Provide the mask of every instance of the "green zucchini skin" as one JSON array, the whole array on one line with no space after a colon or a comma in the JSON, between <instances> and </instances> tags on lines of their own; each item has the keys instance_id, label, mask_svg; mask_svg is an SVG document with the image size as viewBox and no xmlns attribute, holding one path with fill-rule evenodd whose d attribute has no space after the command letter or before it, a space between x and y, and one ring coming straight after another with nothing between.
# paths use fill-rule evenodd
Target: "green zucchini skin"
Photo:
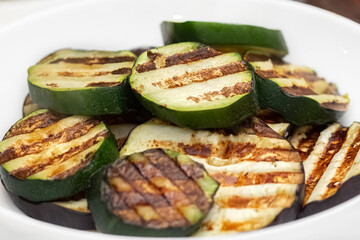
<instances>
[{"instance_id":1,"label":"green zucchini skin","mask_svg":"<svg viewBox=\"0 0 360 240\"><path fill-rule=\"evenodd\" d=\"M94 155L92 160L89 165L81 169L74 174L63 179L46 180L34 179L28 179L22 180L10 175L1 165L0 170L1 177L5 186L9 191L18 195L30 201L37 202L54 200L65 197L69 197L81 191L85 190L88 186L88 181L92 174L101 168L102 166L112 162L118 157L118 151L116 141L113 135L111 133L110 136L104 139L101 145Z\"/></svg>"},{"instance_id":2,"label":"green zucchini skin","mask_svg":"<svg viewBox=\"0 0 360 240\"><path fill-rule=\"evenodd\" d=\"M135 95L142 104L150 111L159 118L173 123L182 127L188 127L194 129L218 128L220 127L225 128L232 127L240 123L244 120L256 114L260 109L257 103L257 96L255 88L255 80L252 83L252 91L238 101L224 108L199 111L181 111L169 109L155 103L143 97L139 94L135 92Z\"/></svg>"},{"instance_id":3,"label":"green zucchini skin","mask_svg":"<svg viewBox=\"0 0 360 240\"><path fill-rule=\"evenodd\" d=\"M282 56L288 55L288 49L281 31L250 25L231 24L212 22L200 22L196 21L176 22L168 22L166 21L161 23L161 29L164 43L167 44L189 41L199 42L207 44L217 49L222 50L228 49L234 51L238 50L241 53L251 49L255 50L255 49Z\"/></svg>"},{"instance_id":4,"label":"green zucchini skin","mask_svg":"<svg viewBox=\"0 0 360 240\"><path fill-rule=\"evenodd\" d=\"M93 115L118 114L139 106L139 104L133 95L127 79L125 79L124 82L117 86L113 87L100 87L75 90L51 90L37 86L28 81L28 85L31 98L34 102L41 106L61 113L68 114Z\"/></svg>"},{"instance_id":5,"label":"green zucchini skin","mask_svg":"<svg viewBox=\"0 0 360 240\"><path fill-rule=\"evenodd\" d=\"M299 126L310 124L321 125L326 123L333 122L340 118L344 113L344 111L338 111L327 109L323 107L316 101L312 99L306 97L298 96L293 96L284 92L279 85L272 81L271 80L262 78L256 74L255 78L256 80L256 86L258 94L258 99L261 109L270 109L277 112L281 113L287 120Z\"/></svg>"},{"instance_id":6,"label":"green zucchini skin","mask_svg":"<svg viewBox=\"0 0 360 240\"><path fill-rule=\"evenodd\" d=\"M112 234L125 235L136 236L159 237L175 237L188 236L198 229L201 223L201 221L195 224L185 228L178 228L156 229L145 228L141 226L132 225L124 223L119 217L117 217L110 212L105 202L101 200L101 185L103 181L103 176L106 169L102 169L95 174L91 179L91 187L87 191L87 197L89 208L92 213L93 219L95 219L95 223L96 229L104 233Z\"/></svg>"}]
</instances>

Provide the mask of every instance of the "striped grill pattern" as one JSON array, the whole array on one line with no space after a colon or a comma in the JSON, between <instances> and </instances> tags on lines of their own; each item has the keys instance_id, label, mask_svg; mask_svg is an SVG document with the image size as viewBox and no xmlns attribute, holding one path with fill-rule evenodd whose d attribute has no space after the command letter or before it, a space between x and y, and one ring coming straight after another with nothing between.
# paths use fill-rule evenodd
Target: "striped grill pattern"
<instances>
[{"instance_id":1,"label":"striped grill pattern","mask_svg":"<svg viewBox=\"0 0 360 240\"><path fill-rule=\"evenodd\" d=\"M76 116L66 117L52 113L46 110L39 110L16 123L8 132L0 144L0 164L12 175L20 179L62 179L74 174L78 170L88 165L97 149L101 144L102 140L107 137L108 132L104 124L101 124L98 120L82 116Z\"/></svg>"},{"instance_id":2,"label":"striped grill pattern","mask_svg":"<svg viewBox=\"0 0 360 240\"><path fill-rule=\"evenodd\" d=\"M323 107L339 111L346 111L349 103L348 97L339 95L337 88L334 84L326 82L325 79L321 78L316 75L315 71L307 67L294 65L284 62L280 59L268 56L256 54L257 53L249 53L245 55L244 60L251 63L255 70L256 74L265 79L271 80L279 85L284 92L293 96L304 96L315 100Z\"/></svg>"},{"instance_id":3,"label":"striped grill pattern","mask_svg":"<svg viewBox=\"0 0 360 240\"><path fill-rule=\"evenodd\" d=\"M220 131L190 130L178 127L157 119L154 119L134 129L120 152L121 156L149 149L161 147L188 154L194 160L203 164L208 173L219 182L220 186L215 196L215 203L196 235L213 235L258 229L270 224L283 209L290 208L295 201L298 187L303 183L303 175L300 156L287 141L270 129L263 131L266 127L262 122L255 119L242 125L237 133L224 133Z\"/></svg>"},{"instance_id":4,"label":"striped grill pattern","mask_svg":"<svg viewBox=\"0 0 360 240\"><path fill-rule=\"evenodd\" d=\"M183 43L179 44L175 44L147 51L140 56L134 66L130 80L132 88L140 94L162 106L170 108L177 108L181 107L196 108L203 104L207 106L216 104L227 99L232 99L237 100L243 95L249 93L252 87L251 82L251 72L242 60L240 55L236 53L222 53L210 48L194 43Z\"/></svg>"},{"instance_id":5,"label":"striped grill pattern","mask_svg":"<svg viewBox=\"0 0 360 240\"><path fill-rule=\"evenodd\" d=\"M172 157L161 149L154 149L139 153L135 153L124 159L120 159L113 164L107 169L106 176L107 181L102 184L102 198L108 203L108 207L112 213L122 218L125 223L139 225L146 227L159 229L173 227L182 227L192 225L201 219L210 209L212 202L212 196L207 196L197 181L204 178L206 173L202 165L192 161L183 164L176 159L176 157Z\"/></svg>"},{"instance_id":6,"label":"striped grill pattern","mask_svg":"<svg viewBox=\"0 0 360 240\"><path fill-rule=\"evenodd\" d=\"M29 69L29 81L38 86L47 88L62 89L72 89L92 87L109 87L116 86L122 83L125 78L131 73L131 69L135 61L136 57L134 54L128 51L109 52L101 51L82 51L78 50L64 49L65 50L60 50L46 57L37 64Z\"/></svg>"},{"instance_id":7,"label":"striped grill pattern","mask_svg":"<svg viewBox=\"0 0 360 240\"><path fill-rule=\"evenodd\" d=\"M335 194L344 182L350 178L360 173L360 154L358 154L360 149L360 124L355 122L349 127L344 127L337 123L332 124L326 128L308 126L300 127L296 130L291 138L291 142L300 153L304 165L306 186L304 204L305 205L313 201L321 201Z\"/></svg>"}]
</instances>

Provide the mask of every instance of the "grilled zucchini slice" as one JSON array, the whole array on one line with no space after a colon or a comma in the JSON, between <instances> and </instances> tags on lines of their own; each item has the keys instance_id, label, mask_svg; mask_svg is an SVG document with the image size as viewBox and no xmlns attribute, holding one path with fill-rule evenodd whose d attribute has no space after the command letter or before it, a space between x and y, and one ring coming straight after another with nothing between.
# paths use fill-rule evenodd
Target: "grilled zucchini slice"
<instances>
[{"instance_id":1,"label":"grilled zucchini slice","mask_svg":"<svg viewBox=\"0 0 360 240\"><path fill-rule=\"evenodd\" d=\"M179 125L197 129L204 128L230 127L255 114L258 110L252 71L248 67L242 60L238 53L222 53L201 44L192 42L185 42L152 49L140 55L133 68L130 78L130 84L136 95L146 108L158 117Z\"/></svg>"},{"instance_id":2,"label":"grilled zucchini slice","mask_svg":"<svg viewBox=\"0 0 360 240\"><path fill-rule=\"evenodd\" d=\"M347 95L339 95L337 88L334 84L326 82L324 79L317 76L313 69L307 67L290 64L284 62L278 58L254 52L250 52L245 55L244 59L251 64L256 73L256 83L260 107L263 109L270 109L280 113L289 121L297 125L301 125L314 124L319 125L336 121L341 115L347 111L349 103L349 99Z\"/></svg>"},{"instance_id":3,"label":"grilled zucchini slice","mask_svg":"<svg viewBox=\"0 0 360 240\"><path fill-rule=\"evenodd\" d=\"M214 206L195 235L217 235L258 229L263 227L288 221L295 219L302 205L303 189L303 174L300 157L296 150L283 138L254 117L251 121L246 121L233 132L222 130L209 131L205 130L193 130L176 126L158 119L153 119L135 128L131 133L120 152L120 156L125 156L137 152L160 147L187 154L195 161L203 164L209 175L219 182L220 186L215 196Z\"/></svg>"},{"instance_id":4,"label":"grilled zucchini slice","mask_svg":"<svg viewBox=\"0 0 360 240\"><path fill-rule=\"evenodd\" d=\"M118 155L118 151L114 137L108 130L103 123L96 119L84 116L74 116L66 117L51 112L45 109L34 112L16 123L7 133L4 138L0 143L0 173L5 186L10 191L26 199L34 202L55 200L61 198L71 196L85 189L87 185L89 177L103 165L114 161Z\"/></svg>"},{"instance_id":5,"label":"grilled zucchini slice","mask_svg":"<svg viewBox=\"0 0 360 240\"><path fill-rule=\"evenodd\" d=\"M250 25L233 24L213 22L185 21L187 22L174 22L166 21L161 23L161 29L164 43L167 44L190 41L199 42L209 45L220 51L231 52L236 51L242 54L248 50L256 50L281 56L287 55L288 51L287 46L281 31Z\"/></svg>"},{"instance_id":6,"label":"grilled zucchini slice","mask_svg":"<svg viewBox=\"0 0 360 240\"><path fill-rule=\"evenodd\" d=\"M186 155L164 149L152 149L139 153L135 153L121 158L93 177L91 181L91 186L88 192L88 201L97 229L101 232L124 235L173 237L191 235L199 226L202 220L211 208L214 196L219 184L208 175L202 165L193 161Z\"/></svg>"},{"instance_id":7,"label":"grilled zucchini slice","mask_svg":"<svg viewBox=\"0 0 360 240\"><path fill-rule=\"evenodd\" d=\"M123 112L136 105L136 100L132 94L126 79L130 72L136 57L134 54L129 51L108 52L104 51L84 51L80 50L64 49L55 52L44 58L37 64L29 68L28 73L28 84L31 98L34 103L57 112L68 114L95 115L114 114L118 114Z\"/></svg>"},{"instance_id":8,"label":"grilled zucchini slice","mask_svg":"<svg viewBox=\"0 0 360 240\"><path fill-rule=\"evenodd\" d=\"M306 187L305 189L304 208L300 215L302 217L310 215L332 207L353 197L360 193L360 123L355 122L349 127L342 126L338 123L334 123L327 127L319 127L307 126L299 127L294 133L290 140L296 149L300 152L304 166Z\"/></svg>"}]
</instances>

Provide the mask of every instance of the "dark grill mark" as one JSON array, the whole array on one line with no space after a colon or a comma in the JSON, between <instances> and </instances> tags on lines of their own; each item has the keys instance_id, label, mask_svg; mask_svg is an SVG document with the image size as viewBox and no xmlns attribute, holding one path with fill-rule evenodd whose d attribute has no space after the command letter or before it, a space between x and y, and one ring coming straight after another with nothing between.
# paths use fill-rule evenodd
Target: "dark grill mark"
<instances>
[{"instance_id":1,"label":"dark grill mark","mask_svg":"<svg viewBox=\"0 0 360 240\"><path fill-rule=\"evenodd\" d=\"M32 133L35 129L44 128L45 128L54 124L58 121L64 117L60 114L56 114L51 112L43 112L45 113L38 114L18 123L17 123L12 127L11 128L6 135L3 140L22 134ZM1 152L0 155L1 157Z\"/></svg>"},{"instance_id":2,"label":"dark grill mark","mask_svg":"<svg viewBox=\"0 0 360 240\"><path fill-rule=\"evenodd\" d=\"M229 87L225 87L219 91L215 91L207 92L203 94L196 97L192 96L185 98L188 100L192 100L197 103L202 99L202 100L211 101L216 100L217 95L218 96L223 96L226 98L228 98L244 94L249 93L251 89L251 82L240 82L242 83L237 83L233 86Z\"/></svg>"},{"instance_id":3,"label":"dark grill mark","mask_svg":"<svg viewBox=\"0 0 360 240\"><path fill-rule=\"evenodd\" d=\"M297 145L297 150L299 153L302 160L303 161L305 161L314 149L314 148L322 130L323 130L323 127L317 126L312 126L310 130L306 132L305 131L306 136L305 138L300 140L298 146Z\"/></svg>"},{"instance_id":4,"label":"dark grill mark","mask_svg":"<svg viewBox=\"0 0 360 240\"><path fill-rule=\"evenodd\" d=\"M79 78L86 77L92 77L108 75L113 75L130 74L131 72L131 68L121 68L111 71L101 71L95 72L97 71L85 72L71 72L67 71L63 72L57 72L58 77L59 76L66 77L75 77Z\"/></svg>"},{"instance_id":5,"label":"dark grill mark","mask_svg":"<svg viewBox=\"0 0 360 240\"><path fill-rule=\"evenodd\" d=\"M215 173L210 175L222 185L220 186L232 186L237 187L251 185L255 185L271 183L299 184L303 183L303 174L300 172L279 172L257 173L247 173L249 172L237 174L228 173L222 172L224 173Z\"/></svg>"},{"instance_id":6,"label":"dark grill mark","mask_svg":"<svg viewBox=\"0 0 360 240\"><path fill-rule=\"evenodd\" d=\"M197 61L208 58L217 56L221 54L223 54L222 53L208 47L203 47L194 51L185 53L177 54L170 56L165 59L165 62L164 67L168 67L181 64L186 64L192 62ZM155 70L157 69L155 62L157 59L163 57L161 54L152 52L153 51L147 51L147 55L150 60L151 61L141 64L137 65L136 70L139 73Z\"/></svg>"},{"instance_id":7,"label":"dark grill mark","mask_svg":"<svg viewBox=\"0 0 360 240\"><path fill-rule=\"evenodd\" d=\"M269 138L282 139L282 137L276 132L258 118L253 118L243 122L240 127L243 132L247 134L253 134L259 137L265 137Z\"/></svg>"},{"instance_id":8,"label":"dark grill mark","mask_svg":"<svg viewBox=\"0 0 360 240\"><path fill-rule=\"evenodd\" d=\"M142 163L138 163L134 165L124 160L125 161L115 163L113 167L108 170L108 178L111 177L121 176L127 183L131 185L133 189L131 192L132 196L128 194L126 204L121 205L122 209L131 209L140 206L150 205L161 217L161 221L150 223L145 221L139 216L142 221L142 225L154 228L165 228L171 226L183 226L189 224L185 218L175 209L173 208L162 194L160 189L149 182L149 178L158 177L162 174L157 169L148 164L142 165ZM110 207L113 211L117 209L116 202L119 199L114 199ZM121 196L125 194L124 192L117 192L116 194L111 194L116 196L119 195ZM129 220L127 216L122 216L125 221ZM170 197L175 197L175 195L170 195Z\"/></svg>"},{"instance_id":9,"label":"dark grill mark","mask_svg":"<svg viewBox=\"0 0 360 240\"><path fill-rule=\"evenodd\" d=\"M257 74L261 77L265 79L270 78L278 78L282 77L279 73L274 70L256 70L256 74Z\"/></svg>"},{"instance_id":10,"label":"dark grill mark","mask_svg":"<svg viewBox=\"0 0 360 240\"><path fill-rule=\"evenodd\" d=\"M328 186L327 192L322 196L322 198L326 198L336 193L342 182L347 173L350 169L354 161L356 156L358 153L360 149L360 132L357 132L357 136L356 137L348 149L348 150L344 159L341 165L337 170L336 173L332 179Z\"/></svg>"},{"instance_id":11,"label":"dark grill mark","mask_svg":"<svg viewBox=\"0 0 360 240\"><path fill-rule=\"evenodd\" d=\"M144 156L148 158L148 159L156 168L160 170L162 174L166 177L176 186L183 192L190 201L192 203L196 204L201 211L206 212L210 207L210 203L204 193L197 184L190 179L188 177L171 158L164 153L157 150L149 150L144 152Z\"/></svg>"},{"instance_id":12,"label":"dark grill mark","mask_svg":"<svg viewBox=\"0 0 360 240\"><path fill-rule=\"evenodd\" d=\"M262 121L266 123L274 123L272 124L279 123L287 123L287 122L284 117L280 114L274 111L268 110L262 110L255 116L258 118Z\"/></svg>"},{"instance_id":13,"label":"dark grill mark","mask_svg":"<svg viewBox=\"0 0 360 240\"><path fill-rule=\"evenodd\" d=\"M29 166L25 166L12 171L10 174L20 179L24 179L43 170L47 167L53 165L57 165L71 158L94 145L102 139L107 136L108 132L104 131L95 135L95 136L79 145L71 148L66 152L59 155L54 155L40 162L39 161L35 162L35 165ZM54 171L54 175L50 175L52 179L62 179L67 177L75 173L79 169L88 164L91 159L89 155L81 162L81 164L65 172L61 172L62 169L58 169Z\"/></svg>"},{"instance_id":14,"label":"dark grill mark","mask_svg":"<svg viewBox=\"0 0 360 240\"><path fill-rule=\"evenodd\" d=\"M175 88L185 86L193 83L204 82L216 78L237 73L248 70L247 66L243 62L239 61L240 62L233 62L222 66L205 69L201 70L197 72L189 72L184 74L180 76L174 76L162 82L155 83L155 85L158 85L163 88ZM248 92L249 91L250 87L247 87Z\"/></svg>"},{"instance_id":15,"label":"dark grill mark","mask_svg":"<svg viewBox=\"0 0 360 240\"><path fill-rule=\"evenodd\" d=\"M121 82L93 82L95 83L90 83L85 86L86 87L111 87L116 86L121 84Z\"/></svg>"},{"instance_id":16,"label":"dark grill mark","mask_svg":"<svg viewBox=\"0 0 360 240\"><path fill-rule=\"evenodd\" d=\"M58 87L58 84L54 83L47 83L46 86L51 87Z\"/></svg>"},{"instance_id":17,"label":"dark grill mark","mask_svg":"<svg viewBox=\"0 0 360 240\"><path fill-rule=\"evenodd\" d=\"M88 120L77 124L64 130L60 132L55 135L50 134L47 138L42 139L38 142L35 142L29 145L22 144L18 144L9 148L3 152L0 153L1 164L16 158L22 157L27 155L39 153L43 151L47 148L52 144L57 143L64 143L80 137L86 134L92 128L99 124L99 121L94 119L88 119Z\"/></svg>"},{"instance_id":18,"label":"dark grill mark","mask_svg":"<svg viewBox=\"0 0 360 240\"><path fill-rule=\"evenodd\" d=\"M208 58L217 56L223 54L220 52L215 50L215 49L208 47L202 47L195 51L180 54L176 54L168 57L165 60L165 67L169 67L174 65L185 64L192 62L197 61Z\"/></svg>"},{"instance_id":19,"label":"dark grill mark","mask_svg":"<svg viewBox=\"0 0 360 240\"><path fill-rule=\"evenodd\" d=\"M281 89L285 92L294 96L312 95L318 95L314 91L309 88L296 86L297 85L294 85L290 87L281 87Z\"/></svg>"},{"instance_id":20,"label":"dark grill mark","mask_svg":"<svg viewBox=\"0 0 360 240\"><path fill-rule=\"evenodd\" d=\"M87 65L100 64L117 63L124 62L128 62L135 61L135 57L129 56L119 56L115 57L95 57L69 58L61 58L51 61L50 64L56 64L62 62L76 64L83 64Z\"/></svg>"},{"instance_id":21,"label":"dark grill mark","mask_svg":"<svg viewBox=\"0 0 360 240\"><path fill-rule=\"evenodd\" d=\"M205 145L198 143L199 144L186 145L182 143L178 143L178 147L183 150L183 152L189 155L191 155L203 157L207 157L211 156L212 153L211 146L210 144L206 145Z\"/></svg>"},{"instance_id":22,"label":"dark grill mark","mask_svg":"<svg viewBox=\"0 0 360 240\"><path fill-rule=\"evenodd\" d=\"M317 162L316 166L312 172L310 174L307 180L306 179L305 191L304 204L306 204L314 189L330 163L335 154L340 150L343 144L346 139L348 128L340 128L335 132L334 132L330 138L328 143L324 151L319 158Z\"/></svg>"},{"instance_id":23,"label":"dark grill mark","mask_svg":"<svg viewBox=\"0 0 360 240\"><path fill-rule=\"evenodd\" d=\"M320 105L325 108L331 109L337 111L347 111L349 104L347 103L330 102L329 102L324 102L326 103L321 103Z\"/></svg>"}]
</instances>

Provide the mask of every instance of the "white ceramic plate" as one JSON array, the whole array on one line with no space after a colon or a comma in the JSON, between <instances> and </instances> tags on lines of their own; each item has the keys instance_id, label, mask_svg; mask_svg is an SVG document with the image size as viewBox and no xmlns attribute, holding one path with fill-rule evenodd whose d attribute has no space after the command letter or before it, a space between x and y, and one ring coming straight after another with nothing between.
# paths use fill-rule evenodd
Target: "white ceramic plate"
<instances>
[{"instance_id":1,"label":"white ceramic plate","mask_svg":"<svg viewBox=\"0 0 360 240\"><path fill-rule=\"evenodd\" d=\"M68 47L86 49L97 49L112 50L127 49L139 46L162 45L159 23L163 20L179 19L190 20L217 21L258 25L282 30L288 45L290 53L286 59L295 63L308 65L316 69L320 75L338 84L342 93L348 92L352 102L350 109L342 121L347 124L354 120L360 120L360 93L359 73L360 61L360 26L346 19L325 11L290 1L262 0L223 0L219 1L199 0L183 0L173 1L163 0L149 1L143 0L133 1L99 0L78 3L44 12L19 21L3 29L0 33L0 104L1 108L0 135L5 133L12 124L21 117L21 106L27 91L27 68L49 53L57 49ZM358 222L360 214L360 196L329 210L304 219L252 232L228 236L213 237L216 239L302 239L306 238L311 239L356 239L360 237ZM99 239L106 240L135 238L106 235L98 233L73 230L34 220L22 214L10 201L3 188L0 186L0 239L82 239L86 240Z\"/></svg>"}]
</instances>

